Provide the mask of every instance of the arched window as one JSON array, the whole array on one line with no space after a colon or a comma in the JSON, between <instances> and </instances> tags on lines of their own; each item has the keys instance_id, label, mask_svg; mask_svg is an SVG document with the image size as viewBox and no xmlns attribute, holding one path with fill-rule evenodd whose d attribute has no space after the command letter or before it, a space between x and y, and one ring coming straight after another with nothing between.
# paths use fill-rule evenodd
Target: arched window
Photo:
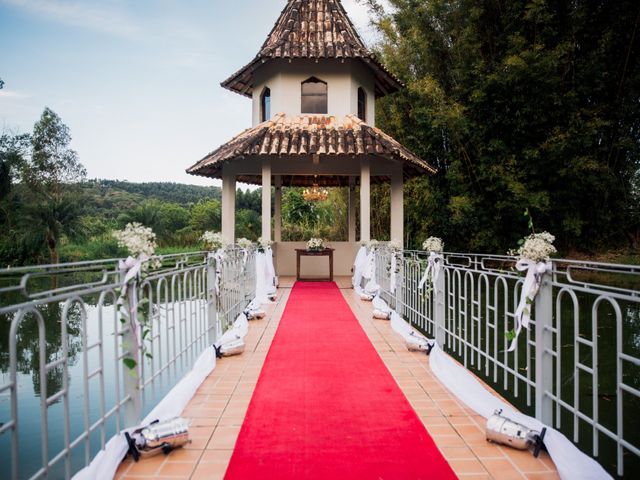
<instances>
[{"instance_id":1,"label":"arched window","mask_svg":"<svg viewBox=\"0 0 640 480\"><path fill-rule=\"evenodd\" d=\"M357 101L357 117L363 121L366 121L366 109L367 97L366 93L362 87L359 87L357 92L358 96Z\"/></svg>"},{"instance_id":2,"label":"arched window","mask_svg":"<svg viewBox=\"0 0 640 480\"><path fill-rule=\"evenodd\" d=\"M301 109L303 114L307 113L324 114L328 114L328 92L327 83L320 80L314 77L312 77L302 83L302 96Z\"/></svg>"},{"instance_id":3,"label":"arched window","mask_svg":"<svg viewBox=\"0 0 640 480\"><path fill-rule=\"evenodd\" d=\"M267 87L265 87L261 94L260 101L260 122L264 122L270 119L271 117L270 105L271 95L270 89Z\"/></svg>"}]
</instances>

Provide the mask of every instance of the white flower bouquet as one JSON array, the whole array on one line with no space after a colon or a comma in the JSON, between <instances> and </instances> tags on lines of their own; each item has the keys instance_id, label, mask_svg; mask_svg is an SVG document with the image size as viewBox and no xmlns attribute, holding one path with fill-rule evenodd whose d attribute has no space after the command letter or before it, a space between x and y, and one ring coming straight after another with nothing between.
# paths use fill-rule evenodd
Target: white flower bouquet
<instances>
[{"instance_id":1,"label":"white flower bouquet","mask_svg":"<svg viewBox=\"0 0 640 480\"><path fill-rule=\"evenodd\" d=\"M325 244L323 239L317 238L312 238L308 241L307 246L307 250L312 251L321 251L325 249Z\"/></svg>"},{"instance_id":2,"label":"white flower bouquet","mask_svg":"<svg viewBox=\"0 0 640 480\"><path fill-rule=\"evenodd\" d=\"M263 253L272 246L274 242L270 240L262 239L264 238L260 237L257 242L258 246L258 249L257 247L258 252Z\"/></svg>"},{"instance_id":3,"label":"white flower bouquet","mask_svg":"<svg viewBox=\"0 0 640 480\"><path fill-rule=\"evenodd\" d=\"M547 232L532 234L525 238L523 243L517 251L509 253L514 253L522 259L530 260L537 263L550 261L549 260L551 256L557 254L557 250L553 245L555 238L553 235Z\"/></svg>"},{"instance_id":4,"label":"white flower bouquet","mask_svg":"<svg viewBox=\"0 0 640 480\"><path fill-rule=\"evenodd\" d=\"M236 243L241 249L245 249L245 250L249 249L253 246L253 242L250 240L245 238L241 238L236 241Z\"/></svg>"},{"instance_id":5,"label":"white flower bouquet","mask_svg":"<svg viewBox=\"0 0 640 480\"><path fill-rule=\"evenodd\" d=\"M444 249L444 243L442 239L437 237L428 237L423 243L422 248L426 251L432 253L442 253Z\"/></svg>"},{"instance_id":6,"label":"white flower bouquet","mask_svg":"<svg viewBox=\"0 0 640 480\"><path fill-rule=\"evenodd\" d=\"M215 233L210 231L206 231L200 239L205 245L206 249L210 251L216 251L224 247L224 240L221 233Z\"/></svg>"},{"instance_id":7,"label":"white flower bouquet","mask_svg":"<svg viewBox=\"0 0 640 480\"><path fill-rule=\"evenodd\" d=\"M113 236L118 242L119 247L126 248L129 253L132 257L139 258L144 257L148 258L153 256L157 247L156 240L156 235L151 228L146 227L139 223L134 222L127 224L124 230L114 231Z\"/></svg>"},{"instance_id":8,"label":"white flower bouquet","mask_svg":"<svg viewBox=\"0 0 640 480\"><path fill-rule=\"evenodd\" d=\"M362 240L360 243L361 246L367 248L376 248L379 244L380 243L376 240Z\"/></svg>"},{"instance_id":9,"label":"white flower bouquet","mask_svg":"<svg viewBox=\"0 0 640 480\"><path fill-rule=\"evenodd\" d=\"M390 240L392 241L387 242L387 248L393 252L401 252L403 248L402 249L402 245L399 241L395 240Z\"/></svg>"}]
</instances>

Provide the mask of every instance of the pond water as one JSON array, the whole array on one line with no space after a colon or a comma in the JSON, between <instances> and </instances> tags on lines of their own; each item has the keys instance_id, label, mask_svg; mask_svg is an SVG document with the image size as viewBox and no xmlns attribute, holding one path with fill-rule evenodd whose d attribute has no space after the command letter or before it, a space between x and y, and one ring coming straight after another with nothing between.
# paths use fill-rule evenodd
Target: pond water
<instances>
[{"instance_id":1,"label":"pond water","mask_svg":"<svg viewBox=\"0 0 640 480\"><path fill-rule=\"evenodd\" d=\"M103 352L105 410L110 410L116 403L116 386L118 382L122 393L122 364L116 360L115 309L111 304L102 307L103 326L99 320L100 308L85 299L84 307L77 304L72 307L66 321L68 334L69 367L68 371L70 436L72 441L85 430L83 371L93 372L100 366L100 351L97 347L86 352L86 363L81 341L83 307L86 313L88 346L101 338L105 341ZM39 338L36 321L25 321L19 329L17 338L18 354L18 416L20 436L20 478L29 478L42 466L42 427L44 423L40 410L40 383L45 381L49 398L64 386L63 368L54 368L43 379L39 374ZM156 381L144 390L143 401L144 417L188 370L205 346L200 343L186 349L184 355ZM46 362L52 362L61 356L62 337L60 321L64 304L52 303L39 308L46 322ZM64 448L64 403L60 400L48 408L48 437L49 461ZM11 318L0 316L0 385L9 382L9 331ZM101 403L102 393L98 376L89 382L89 425L95 423L101 416ZM3 473L9 476L11 462L11 434L0 435L0 465L7 469ZM84 467L85 443L82 442L72 450L72 473ZM9 391L0 395L0 424L11 419L11 405ZM91 436L90 457L94 456L101 448L101 432L99 428ZM113 415L106 424L105 441L116 433L116 420ZM64 461L60 461L48 478L65 478ZM182 308L187 309L192 305L190 301L180 303ZM185 327L185 337L195 330ZM163 362L172 352L166 351ZM166 316L166 312L159 312L159 317ZM115 372L120 374L119 383Z\"/></svg>"}]
</instances>

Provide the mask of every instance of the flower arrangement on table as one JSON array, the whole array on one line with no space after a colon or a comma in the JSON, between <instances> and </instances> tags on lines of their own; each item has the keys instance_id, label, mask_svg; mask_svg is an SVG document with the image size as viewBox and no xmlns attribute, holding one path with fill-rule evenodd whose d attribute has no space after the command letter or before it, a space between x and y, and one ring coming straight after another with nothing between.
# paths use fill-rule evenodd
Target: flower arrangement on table
<instances>
[{"instance_id":1,"label":"flower arrangement on table","mask_svg":"<svg viewBox=\"0 0 640 480\"><path fill-rule=\"evenodd\" d=\"M221 233L216 233L209 231L205 231L200 240L204 244L206 249L214 252L224 248L225 244L224 240Z\"/></svg>"},{"instance_id":2,"label":"flower arrangement on table","mask_svg":"<svg viewBox=\"0 0 640 480\"><path fill-rule=\"evenodd\" d=\"M307 243L307 250L310 251L317 252L325 250L326 248L324 240L320 238L311 238Z\"/></svg>"}]
</instances>

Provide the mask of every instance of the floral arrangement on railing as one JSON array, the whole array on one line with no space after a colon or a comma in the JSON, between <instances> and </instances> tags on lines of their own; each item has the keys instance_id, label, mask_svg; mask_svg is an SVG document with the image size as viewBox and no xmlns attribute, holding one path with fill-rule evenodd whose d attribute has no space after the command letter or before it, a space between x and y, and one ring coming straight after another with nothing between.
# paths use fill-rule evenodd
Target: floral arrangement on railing
<instances>
[{"instance_id":1,"label":"floral arrangement on railing","mask_svg":"<svg viewBox=\"0 0 640 480\"><path fill-rule=\"evenodd\" d=\"M536 233L534 232L520 241L520 247L516 250L512 250L507 253L518 257L516 269L521 272L527 272L524 282L519 303L515 313L516 329L506 332L506 337L512 343L507 351L514 351L517 346L517 340L522 328L529 328L533 305L540 288L544 274L551 270L550 258L558 252L553 243L556 237L548 232ZM524 216L529 218L529 228L533 229L533 222L527 209Z\"/></svg>"},{"instance_id":2,"label":"floral arrangement on railing","mask_svg":"<svg viewBox=\"0 0 640 480\"><path fill-rule=\"evenodd\" d=\"M308 251L312 251L316 252L325 250L326 246L324 240L320 238L311 238L307 243L306 247Z\"/></svg>"},{"instance_id":3,"label":"floral arrangement on railing","mask_svg":"<svg viewBox=\"0 0 640 480\"><path fill-rule=\"evenodd\" d=\"M269 249L271 248L274 242L270 240L262 239L264 238L260 237L257 242L257 251L260 253L264 253Z\"/></svg>"},{"instance_id":4,"label":"floral arrangement on railing","mask_svg":"<svg viewBox=\"0 0 640 480\"><path fill-rule=\"evenodd\" d=\"M206 249L214 252L224 248L225 242L222 234L218 232L216 233L209 231L205 231L203 235L201 236L200 241L204 244Z\"/></svg>"},{"instance_id":5,"label":"floral arrangement on railing","mask_svg":"<svg viewBox=\"0 0 640 480\"><path fill-rule=\"evenodd\" d=\"M442 239L438 237L432 237L434 236L428 238L423 242L422 246L424 250L430 253L436 253L436 254L444 252L444 243Z\"/></svg>"},{"instance_id":6,"label":"floral arrangement on railing","mask_svg":"<svg viewBox=\"0 0 640 480\"><path fill-rule=\"evenodd\" d=\"M386 243L386 247L392 252L397 253L402 252L403 248L403 247L400 241L396 240L392 240Z\"/></svg>"},{"instance_id":7,"label":"floral arrangement on railing","mask_svg":"<svg viewBox=\"0 0 640 480\"><path fill-rule=\"evenodd\" d=\"M367 249L371 249L376 248L380 245L380 241L373 239L369 240L362 240L360 243L361 246Z\"/></svg>"},{"instance_id":8,"label":"floral arrangement on railing","mask_svg":"<svg viewBox=\"0 0 640 480\"><path fill-rule=\"evenodd\" d=\"M126 248L130 255L127 259L119 261L119 268L123 276L123 284L119 292L117 303L118 310L122 316L121 323L128 323L131 334L136 344L134 350L151 359L151 354L145 351L144 340L151 332L149 319L145 313L144 309L149 300L145 298L139 301L137 297L137 282L143 279L150 268L156 269L161 266L160 259L152 258L155 252L156 244L156 237L151 228L146 227L139 223L128 223L124 230L114 231L113 235L121 248ZM133 371L138 364L138 358L126 357L122 359L126 367ZM131 349L131 345L123 344L123 348Z\"/></svg>"},{"instance_id":9,"label":"floral arrangement on railing","mask_svg":"<svg viewBox=\"0 0 640 480\"><path fill-rule=\"evenodd\" d=\"M252 241L246 238L239 238L241 239L237 239L236 243L239 248L246 250L250 249L253 245Z\"/></svg>"}]
</instances>

